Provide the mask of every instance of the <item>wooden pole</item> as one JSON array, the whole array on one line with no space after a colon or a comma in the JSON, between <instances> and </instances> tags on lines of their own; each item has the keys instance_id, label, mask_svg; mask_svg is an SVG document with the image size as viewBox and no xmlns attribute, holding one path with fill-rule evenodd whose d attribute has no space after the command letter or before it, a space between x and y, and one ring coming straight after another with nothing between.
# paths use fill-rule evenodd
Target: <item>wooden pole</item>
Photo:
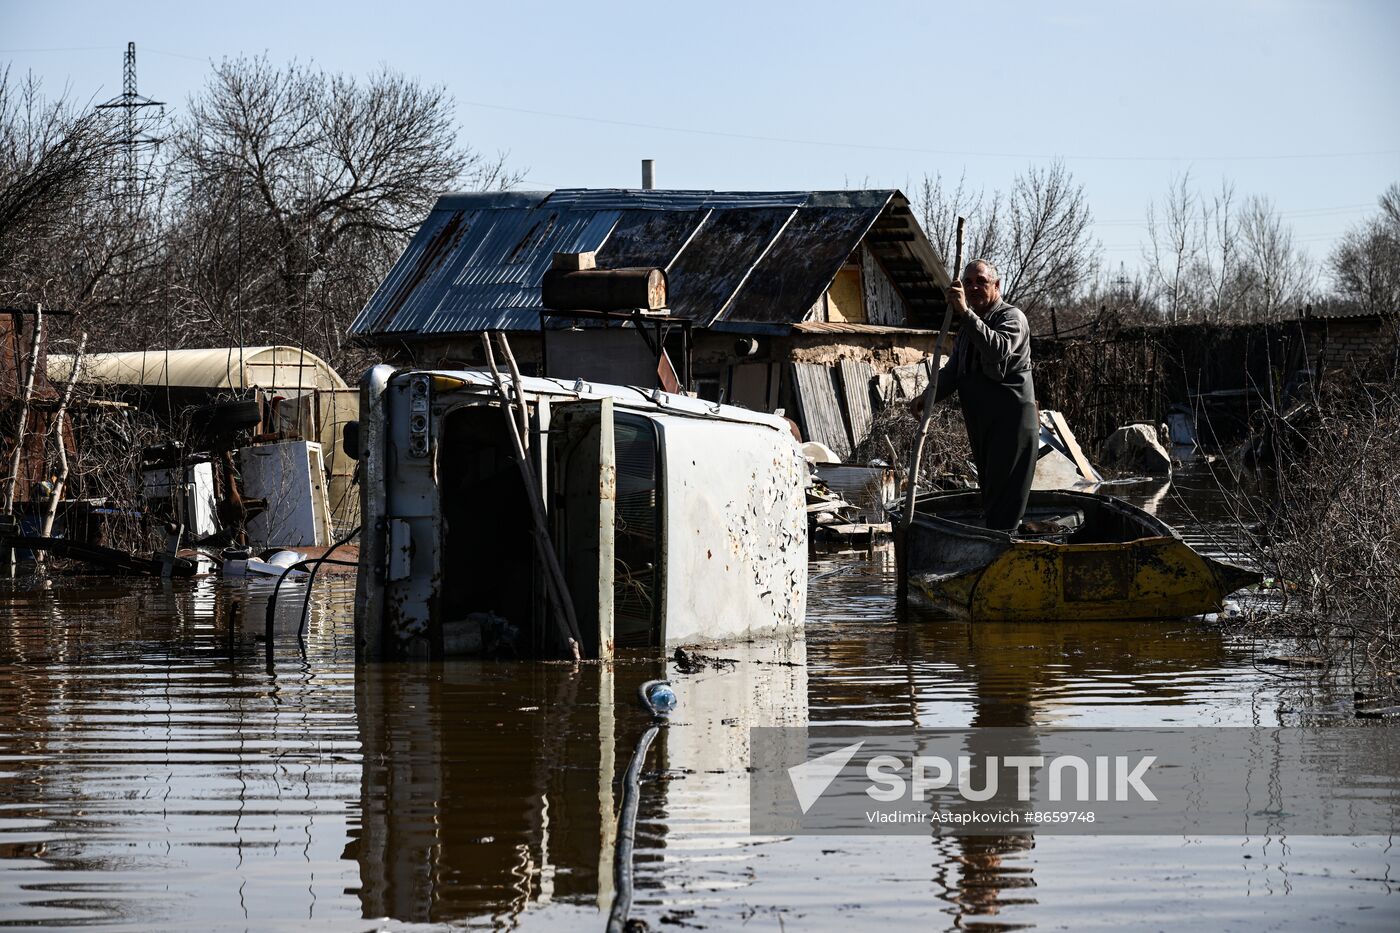
<instances>
[{"instance_id":1,"label":"wooden pole","mask_svg":"<svg viewBox=\"0 0 1400 933\"><path fill-rule=\"evenodd\" d=\"M60 467L57 480L52 491L40 531L41 537L49 537L52 531L58 505L62 497L69 471L69 467L63 435L64 424L67 410L70 404L79 370L83 362L88 334L83 332L74 358L73 365L66 382L63 395L56 416L55 431Z\"/></svg>"},{"instance_id":2,"label":"wooden pole","mask_svg":"<svg viewBox=\"0 0 1400 933\"><path fill-rule=\"evenodd\" d=\"M12 455L3 512L7 516L13 514L16 491L23 454L29 409L37 370L42 339L43 321L42 304L36 303L34 330L30 356L15 437L15 447ZM3 561L11 577L14 575L16 562L14 550L6 547L3 551Z\"/></svg>"},{"instance_id":3,"label":"wooden pole","mask_svg":"<svg viewBox=\"0 0 1400 933\"><path fill-rule=\"evenodd\" d=\"M12 454L3 511L9 515L13 510L27 427L27 420L37 371L42 338L43 322L42 304L36 305L34 330L15 437L15 447Z\"/></svg>"},{"instance_id":4,"label":"wooden pole","mask_svg":"<svg viewBox=\"0 0 1400 933\"><path fill-rule=\"evenodd\" d=\"M528 460L523 441L518 432L515 417L510 409L511 401L491 347L489 334L482 334L482 342L486 359L501 399L502 410L532 511L532 539L545 570L546 591L555 609L555 619L561 634L569 645L574 659L578 661L581 651L582 639L565 579L548 534L547 518L540 492Z\"/></svg>"},{"instance_id":5,"label":"wooden pole","mask_svg":"<svg viewBox=\"0 0 1400 933\"><path fill-rule=\"evenodd\" d=\"M919 426L914 439L907 473L905 500L896 536L897 576L897 600L902 603L908 599L908 573L907 558L909 530L912 524L924 448L935 402L942 348L950 328L953 308L948 302L934 350L928 383L922 398L922 409ZM961 216L957 217L955 262L949 280L956 281L961 272L963 257L965 218Z\"/></svg>"},{"instance_id":6,"label":"wooden pole","mask_svg":"<svg viewBox=\"0 0 1400 933\"><path fill-rule=\"evenodd\" d=\"M505 334L499 333L498 337L503 355L511 372L519 422L519 430L524 448L528 451L530 444L528 417L523 392L523 381L520 371Z\"/></svg>"}]
</instances>

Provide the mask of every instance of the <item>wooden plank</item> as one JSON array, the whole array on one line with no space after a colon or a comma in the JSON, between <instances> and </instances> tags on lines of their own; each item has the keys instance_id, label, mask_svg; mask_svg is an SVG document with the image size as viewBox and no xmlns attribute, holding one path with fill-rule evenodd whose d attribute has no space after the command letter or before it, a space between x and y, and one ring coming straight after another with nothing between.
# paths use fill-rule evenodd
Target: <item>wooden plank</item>
<instances>
[{"instance_id":1,"label":"wooden plank","mask_svg":"<svg viewBox=\"0 0 1400 933\"><path fill-rule=\"evenodd\" d=\"M1083 452L1063 416L1059 411L1048 411L1047 413L1060 437L1070 452L1081 474L1088 480L1092 481L1097 480L1099 476Z\"/></svg>"},{"instance_id":2,"label":"wooden plank","mask_svg":"<svg viewBox=\"0 0 1400 933\"><path fill-rule=\"evenodd\" d=\"M552 259L551 268L556 270L573 271L585 271L597 269L596 258L596 252L588 251L586 252L554 252Z\"/></svg>"},{"instance_id":3,"label":"wooden plank","mask_svg":"<svg viewBox=\"0 0 1400 933\"><path fill-rule=\"evenodd\" d=\"M837 362L853 450L868 438L873 424L870 384L874 374L873 366L867 361L843 360Z\"/></svg>"},{"instance_id":4,"label":"wooden plank","mask_svg":"<svg viewBox=\"0 0 1400 933\"><path fill-rule=\"evenodd\" d=\"M834 369L825 365L793 362L792 366L793 384L801 420L807 439L820 442L828 447L845 461L851 454L851 442L834 383Z\"/></svg>"}]
</instances>

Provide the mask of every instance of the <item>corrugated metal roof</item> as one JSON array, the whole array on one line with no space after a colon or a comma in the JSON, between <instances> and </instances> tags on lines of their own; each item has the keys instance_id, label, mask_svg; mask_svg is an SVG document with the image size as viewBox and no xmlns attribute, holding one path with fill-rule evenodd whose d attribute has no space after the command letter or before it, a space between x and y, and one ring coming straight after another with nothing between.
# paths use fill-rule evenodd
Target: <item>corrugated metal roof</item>
<instances>
[{"instance_id":1,"label":"corrugated metal roof","mask_svg":"<svg viewBox=\"0 0 1400 933\"><path fill-rule=\"evenodd\" d=\"M357 337L395 337L538 329L542 279L556 252L597 251L600 268L651 266L667 269L671 312L703 325L800 323L876 221L902 229L912 222L906 198L896 190L809 192L736 192L600 189L563 189L553 192L464 193L444 195L350 328ZM913 258L921 276L938 285L943 274L920 230L915 230L924 251L897 257Z\"/></svg>"}]
</instances>

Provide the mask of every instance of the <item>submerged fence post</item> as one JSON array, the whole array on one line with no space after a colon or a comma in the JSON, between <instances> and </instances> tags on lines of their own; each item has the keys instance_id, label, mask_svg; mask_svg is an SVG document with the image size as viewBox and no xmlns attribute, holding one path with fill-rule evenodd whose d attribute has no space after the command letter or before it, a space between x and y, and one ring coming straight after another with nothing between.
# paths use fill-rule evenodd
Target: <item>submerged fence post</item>
<instances>
[{"instance_id":1,"label":"submerged fence post","mask_svg":"<svg viewBox=\"0 0 1400 933\"><path fill-rule=\"evenodd\" d=\"M34 331L29 362L21 402L21 406L15 434L15 447L12 455L3 512L7 517L13 513L15 496L23 455L28 416L38 364L42 339L43 321L42 304L36 302ZM16 561L14 549L6 547L4 551L4 562L10 576L14 576Z\"/></svg>"},{"instance_id":2,"label":"submerged fence post","mask_svg":"<svg viewBox=\"0 0 1400 933\"><path fill-rule=\"evenodd\" d=\"M63 435L65 417L71 401L80 366L83 362L88 335L84 331L80 338L79 344L56 416L55 432L60 468L45 514L40 531L40 537L47 537L51 534L58 506L64 490L69 471L69 467Z\"/></svg>"}]
</instances>

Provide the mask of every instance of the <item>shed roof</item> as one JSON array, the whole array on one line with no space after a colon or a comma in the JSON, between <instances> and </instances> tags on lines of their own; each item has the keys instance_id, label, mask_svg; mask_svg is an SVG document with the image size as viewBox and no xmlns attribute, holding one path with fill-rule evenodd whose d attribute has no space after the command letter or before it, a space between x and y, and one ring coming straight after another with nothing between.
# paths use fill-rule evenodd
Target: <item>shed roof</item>
<instances>
[{"instance_id":1,"label":"shed roof","mask_svg":"<svg viewBox=\"0 0 1400 933\"><path fill-rule=\"evenodd\" d=\"M666 270L671 313L713 329L752 330L756 327L785 330L803 320L863 239L886 267L918 322L936 326L947 274L912 214L906 197L897 190L752 192L598 189L563 189L552 192L459 193L442 197L384 281L351 325L352 336L373 339L401 339L497 330L538 329L542 280L556 252L596 252L599 268L656 267Z\"/></svg>"},{"instance_id":2,"label":"shed roof","mask_svg":"<svg viewBox=\"0 0 1400 933\"><path fill-rule=\"evenodd\" d=\"M348 388L343 379L320 357L303 349L286 346L260 346L123 352L85 355L77 381L88 384L163 386L241 389L255 387L286 392L320 388ZM74 356L53 354L48 357L48 376L54 383L66 380L74 365Z\"/></svg>"}]
</instances>

